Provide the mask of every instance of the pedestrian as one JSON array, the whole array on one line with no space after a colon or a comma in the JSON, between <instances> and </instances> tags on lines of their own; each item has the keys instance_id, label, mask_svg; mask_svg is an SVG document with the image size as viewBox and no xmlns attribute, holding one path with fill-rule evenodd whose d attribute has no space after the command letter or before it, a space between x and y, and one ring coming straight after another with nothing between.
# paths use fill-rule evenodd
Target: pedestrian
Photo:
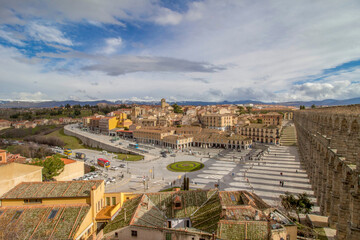
<instances>
[{"instance_id":1,"label":"pedestrian","mask_svg":"<svg viewBox=\"0 0 360 240\"><path fill-rule=\"evenodd\" d=\"M298 173L298 170L296 170L296 173Z\"/></svg>"},{"instance_id":2,"label":"pedestrian","mask_svg":"<svg viewBox=\"0 0 360 240\"><path fill-rule=\"evenodd\" d=\"M284 181L282 181L282 188L284 185Z\"/></svg>"},{"instance_id":3,"label":"pedestrian","mask_svg":"<svg viewBox=\"0 0 360 240\"><path fill-rule=\"evenodd\" d=\"M283 174L281 171L280 173L281 177Z\"/></svg>"},{"instance_id":4,"label":"pedestrian","mask_svg":"<svg viewBox=\"0 0 360 240\"><path fill-rule=\"evenodd\" d=\"M279 184L280 185L282 185L282 181L280 179Z\"/></svg>"}]
</instances>

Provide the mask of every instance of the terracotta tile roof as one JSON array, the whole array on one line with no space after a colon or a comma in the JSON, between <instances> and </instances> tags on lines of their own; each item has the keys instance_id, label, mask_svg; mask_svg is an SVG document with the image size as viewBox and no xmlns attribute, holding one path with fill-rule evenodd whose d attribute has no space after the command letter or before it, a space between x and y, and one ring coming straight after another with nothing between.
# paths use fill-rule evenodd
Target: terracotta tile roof
<instances>
[{"instance_id":1,"label":"terracotta tile roof","mask_svg":"<svg viewBox=\"0 0 360 240\"><path fill-rule=\"evenodd\" d=\"M210 190L180 191L170 192L148 193L143 194L138 198L126 201L118 216L105 227L104 232L106 234L130 225L162 230L166 229L170 231L185 232L197 232L203 234L211 234L215 232L222 239L267 239L269 232L269 222L270 218L268 215L276 211L255 194L244 191L220 191L214 189ZM167 221L172 219L190 219L191 223L191 228L166 228ZM179 209L174 207L175 203L181 202ZM279 211L278 213L283 216Z\"/></svg>"},{"instance_id":2,"label":"terracotta tile roof","mask_svg":"<svg viewBox=\"0 0 360 240\"><path fill-rule=\"evenodd\" d=\"M69 159L63 158L60 159L64 162L65 165L70 164L75 162L77 161Z\"/></svg>"},{"instance_id":3,"label":"terracotta tile roof","mask_svg":"<svg viewBox=\"0 0 360 240\"><path fill-rule=\"evenodd\" d=\"M1 199L14 199L37 198L51 198L74 197L90 197L91 188L94 186L98 187L104 180L89 180L87 181L68 181L46 182L23 182L19 184L3 195Z\"/></svg>"},{"instance_id":4,"label":"terracotta tile roof","mask_svg":"<svg viewBox=\"0 0 360 240\"><path fill-rule=\"evenodd\" d=\"M73 239L73 238L90 209L90 206L86 204L74 204L72 205L46 205L30 206L8 207L0 207L0 212L1 210L0 221L6 222L6 228L12 229L12 234L16 234L18 239ZM0 227L0 233L2 229L3 224Z\"/></svg>"}]
</instances>

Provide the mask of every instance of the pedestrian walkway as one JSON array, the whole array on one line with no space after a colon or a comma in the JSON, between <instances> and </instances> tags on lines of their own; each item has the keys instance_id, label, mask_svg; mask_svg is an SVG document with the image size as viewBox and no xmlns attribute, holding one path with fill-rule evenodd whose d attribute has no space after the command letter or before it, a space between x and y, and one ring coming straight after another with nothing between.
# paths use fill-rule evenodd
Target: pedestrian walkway
<instances>
[{"instance_id":1,"label":"pedestrian walkway","mask_svg":"<svg viewBox=\"0 0 360 240\"><path fill-rule=\"evenodd\" d=\"M271 146L269 149L260 160L252 161L247 161L245 165L236 173L236 177L234 177L234 181L229 183L230 187L224 190L241 190L243 189L254 192L270 204L275 206L280 204L279 196L287 192L294 194L302 193L306 192L310 195L313 202L315 203L315 200L308 177L305 170L301 168L299 159L296 147L286 146Z\"/></svg>"},{"instance_id":2,"label":"pedestrian walkway","mask_svg":"<svg viewBox=\"0 0 360 240\"><path fill-rule=\"evenodd\" d=\"M297 143L296 135L296 131L295 126L291 125L293 126L285 126L282 131L280 140L281 144L281 145L286 146L295 146Z\"/></svg>"},{"instance_id":3,"label":"pedestrian walkway","mask_svg":"<svg viewBox=\"0 0 360 240\"><path fill-rule=\"evenodd\" d=\"M213 161L204 169L198 173L193 173L191 177L193 185L197 188L203 188L205 189L210 188L214 188L214 184L217 184L222 179L233 172L237 165L234 163L222 161Z\"/></svg>"}]
</instances>

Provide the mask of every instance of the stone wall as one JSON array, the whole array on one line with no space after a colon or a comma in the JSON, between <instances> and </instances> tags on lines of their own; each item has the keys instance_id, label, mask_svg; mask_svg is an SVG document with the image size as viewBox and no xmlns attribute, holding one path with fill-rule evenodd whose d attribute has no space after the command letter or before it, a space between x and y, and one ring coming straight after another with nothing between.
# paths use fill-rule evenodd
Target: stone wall
<instances>
[{"instance_id":1,"label":"stone wall","mask_svg":"<svg viewBox=\"0 0 360 240\"><path fill-rule=\"evenodd\" d=\"M81 140L82 143L88 146L105 150L111 152L129 154L140 155L142 155L138 153L130 150L121 148L122 147L115 146L102 142L102 141L87 137L77 133L74 131L72 131L66 127L64 128L64 132L67 136L68 135L76 137Z\"/></svg>"},{"instance_id":2,"label":"stone wall","mask_svg":"<svg viewBox=\"0 0 360 240\"><path fill-rule=\"evenodd\" d=\"M359 133L360 119L360 105L352 105L348 106L343 106L294 111L294 121L297 132L298 144L302 162L306 168L318 203L322 214L329 216L329 220L331 227L336 227L337 231L337 239L360 239L360 192L359 188L360 176L360 137Z\"/></svg>"}]
</instances>

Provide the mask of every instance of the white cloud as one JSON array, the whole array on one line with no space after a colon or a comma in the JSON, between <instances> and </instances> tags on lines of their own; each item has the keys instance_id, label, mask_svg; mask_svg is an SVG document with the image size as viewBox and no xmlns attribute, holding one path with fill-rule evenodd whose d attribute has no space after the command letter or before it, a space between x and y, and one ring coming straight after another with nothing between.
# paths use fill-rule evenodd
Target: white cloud
<instances>
[{"instance_id":1,"label":"white cloud","mask_svg":"<svg viewBox=\"0 0 360 240\"><path fill-rule=\"evenodd\" d=\"M117 38L111 38L105 39L106 46L105 47L102 51L103 53L108 54L106 55L112 54L116 52L122 47L123 43L122 39L119 37Z\"/></svg>"},{"instance_id":2,"label":"white cloud","mask_svg":"<svg viewBox=\"0 0 360 240\"><path fill-rule=\"evenodd\" d=\"M2 38L11 43L15 45L22 46L26 45L25 44L24 42L16 38L12 32L8 32L1 29L0 30L0 38Z\"/></svg>"},{"instance_id":3,"label":"white cloud","mask_svg":"<svg viewBox=\"0 0 360 240\"><path fill-rule=\"evenodd\" d=\"M27 83L38 79L41 92L50 92L49 96L60 98L77 95L67 93L62 95L56 92L62 87L55 81L75 85L74 89L88 88L86 96L93 98L119 98L148 96L155 98L173 96L178 99L206 100L210 98L220 100L224 99L233 100L248 98L271 101L304 100L331 98L345 99L360 96L359 84L360 72L356 70L350 70L324 75L322 71L359 58L360 50L357 43L360 38L360 28L359 1L313 0L293 1L284 0L262 1L230 1L207 0L189 3L187 11L180 13L160 6L159 1L133 0L113 1L62 0L46 1L30 0L22 3L15 1L2 1L2 8L11 9L24 19L30 19L37 17L45 22L57 22L62 24L85 21L100 24L108 23L122 24L123 19L141 28L143 23L156 22L165 32L149 34L149 38L142 48L130 49L131 43L124 45L125 36L106 40L102 53L110 55L91 59L84 53L69 55L64 60L63 67L75 62L78 69L74 68L68 73L57 71L57 66L44 73L45 63L38 62L41 58L29 60L20 53L15 53L16 57L2 57L3 64L0 70L0 83L7 83L7 88L13 90L15 81L22 92L27 92L26 88L37 91ZM37 39L63 45L70 46L74 43L57 29L46 24L46 27L56 29L55 34L34 34ZM11 23L16 22L15 15L8 12L6 16ZM126 92L113 87L127 83ZM118 50L129 50L126 56L117 56ZM211 71L213 66L224 66L221 71ZM0 23L6 21L0 13ZM84 93L79 92L81 98L85 97Z\"/></svg>"},{"instance_id":4,"label":"white cloud","mask_svg":"<svg viewBox=\"0 0 360 240\"><path fill-rule=\"evenodd\" d=\"M160 14L155 17L154 20L157 23L161 25L176 25L180 23L183 17L182 16L180 13L178 13L166 8L162 8L160 11Z\"/></svg>"},{"instance_id":5,"label":"white cloud","mask_svg":"<svg viewBox=\"0 0 360 240\"><path fill-rule=\"evenodd\" d=\"M55 43L64 45L71 46L73 45L72 41L64 36L62 32L56 28L51 26L46 26L34 22L30 23L27 30L30 36L34 38L35 40L42 41L50 43Z\"/></svg>"},{"instance_id":6,"label":"white cloud","mask_svg":"<svg viewBox=\"0 0 360 240\"><path fill-rule=\"evenodd\" d=\"M47 98L46 94L43 93L38 91L38 92L33 93L25 92L16 92L12 93L13 98L14 100L27 101L31 101L48 100L45 98Z\"/></svg>"}]
</instances>

